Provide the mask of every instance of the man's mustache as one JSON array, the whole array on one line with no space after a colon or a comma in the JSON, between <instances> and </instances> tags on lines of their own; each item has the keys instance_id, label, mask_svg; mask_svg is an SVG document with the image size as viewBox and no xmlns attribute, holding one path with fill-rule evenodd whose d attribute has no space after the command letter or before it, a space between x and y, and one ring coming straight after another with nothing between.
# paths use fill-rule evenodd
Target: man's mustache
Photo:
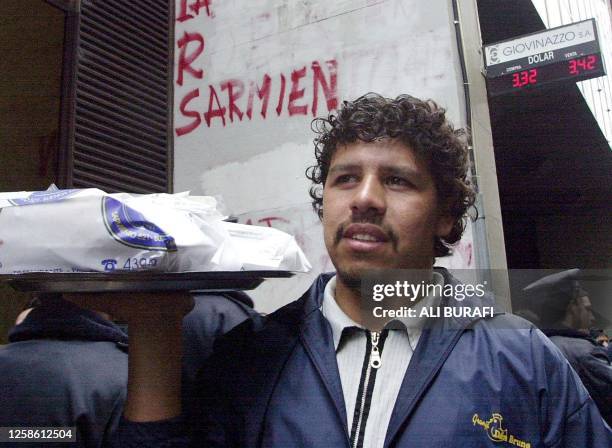
<instances>
[{"instance_id":1,"label":"man's mustache","mask_svg":"<svg viewBox=\"0 0 612 448\"><path fill-rule=\"evenodd\" d=\"M359 218L357 217L346 221L340 224L337 229L334 240L335 245L339 244L347 228L352 224L370 224L378 226L385 233L392 245L396 251L398 244L398 237L396 233L390 227L383 223L381 218L375 217L363 217Z\"/></svg>"}]
</instances>

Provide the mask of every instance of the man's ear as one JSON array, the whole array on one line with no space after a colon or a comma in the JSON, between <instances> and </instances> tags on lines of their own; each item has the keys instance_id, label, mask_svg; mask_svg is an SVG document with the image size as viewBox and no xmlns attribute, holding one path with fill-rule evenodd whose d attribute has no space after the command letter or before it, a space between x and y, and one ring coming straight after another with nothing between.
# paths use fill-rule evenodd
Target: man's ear
<instances>
[{"instance_id":1,"label":"man's ear","mask_svg":"<svg viewBox=\"0 0 612 448\"><path fill-rule=\"evenodd\" d=\"M567 322L572 325L573 325L574 319L576 315L576 305L574 301L574 299L572 299L567 305L565 309L565 311L563 315L563 320Z\"/></svg>"},{"instance_id":2,"label":"man's ear","mask_svg":"<svg viewBox=\"0 0 612 448\"><path fill-rule=\"evenodd\" d=\"M449 235L455 223L455 219L451 215L447 214L439 215L436 226L436 236L443 238Z\"/></svg>"},{"instance_id":3,"label":"man's ear","mask_svg":"<svg viewBox=\"0 0 612 448\"><path fill-rule=\"evenodd\" d=\"M575 314L578 309L580 305L577 298L572 298L568 303L567 307L566 308L566 313L571 314Z\"/></svg>"}]
</instances>

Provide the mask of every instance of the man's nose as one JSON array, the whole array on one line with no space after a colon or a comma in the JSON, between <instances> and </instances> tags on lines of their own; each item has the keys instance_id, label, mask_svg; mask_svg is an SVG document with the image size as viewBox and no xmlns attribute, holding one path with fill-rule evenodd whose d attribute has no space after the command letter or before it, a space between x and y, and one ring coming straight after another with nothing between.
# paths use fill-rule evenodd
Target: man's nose
<instances>
[{"instance_id":1,"label":"man's nose","mask_svg":"<svg viewBox=\"0 0 612 448\"><path fill-rule=\"evenodd\" d=\"M376 214L374 215L384 214L386 207L386 203L385 188L377 177L373 175L364 176L354 192L351 203L351 209L354 214Z\"/></svg>"}]
</instances>

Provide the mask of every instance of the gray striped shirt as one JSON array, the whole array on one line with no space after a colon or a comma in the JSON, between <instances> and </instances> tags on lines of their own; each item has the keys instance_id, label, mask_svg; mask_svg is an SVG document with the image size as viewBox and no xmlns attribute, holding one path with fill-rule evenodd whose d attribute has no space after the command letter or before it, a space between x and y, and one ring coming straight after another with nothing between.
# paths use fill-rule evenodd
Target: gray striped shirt
<instances>
[{"instance_id":1,"label":"gray striped shirt","mask_svg":"<svg viewBox=\"0 0 612 448\"><path fill-rule=\"evenodd\" d=\"M382 353L382 360L376 376L369 413L365 430L363 447L370 448L383 447L392 412L407 368L419 340L426 317L416 318L396 319L405 326L406 330L389 330ZM363 328L344 313L335 300L336 277L333 277L326 286L321 311L331 326L347 415L349 433L352 426L364 359L366 355L367 336L365 331L344 331L352 327ZM414 305L418 317L421 307L437 306L439 302L438 297L426 297ZM433 272L433 283L444 285L444 279L439 273Z\"/></svg>"}]
</instances>

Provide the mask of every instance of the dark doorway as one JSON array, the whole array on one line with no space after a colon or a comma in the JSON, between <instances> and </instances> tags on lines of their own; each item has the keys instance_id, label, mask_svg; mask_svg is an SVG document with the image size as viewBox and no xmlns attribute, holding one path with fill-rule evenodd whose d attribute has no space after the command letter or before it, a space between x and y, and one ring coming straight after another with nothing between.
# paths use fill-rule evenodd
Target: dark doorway
<instances>
[{"instance_id":1,"label":"dark doorway","mask_svg":"<svg viewBox=\"0 0 612 448\"><path fill-rule=\"evenodd\" d=\"M42 0L3 0L0 7L0 53L2 57L0 64L0 149L0 192L45 190L51 183L58 183L59 135L65 11ZM0 288L0 344L6 341L7 332L13 325L15 318L29 298L26 294L21 294L2 284Z\"/></svg>"},{"instance_id":2,"label":"dark doorway","mask_svg":"<svg viewBox=\"0 0 612 448\"><path fill-rule=\"evenodd\" d=\"M0 25L0 40L2 59L0 73L2 77L2 93L0 100L0 191L38 190L45 189L52 183L57 181L58 139L60 108L64 23L64 12L42 0L6 0L2 2Z\"/></svg>"}]
</instances>

